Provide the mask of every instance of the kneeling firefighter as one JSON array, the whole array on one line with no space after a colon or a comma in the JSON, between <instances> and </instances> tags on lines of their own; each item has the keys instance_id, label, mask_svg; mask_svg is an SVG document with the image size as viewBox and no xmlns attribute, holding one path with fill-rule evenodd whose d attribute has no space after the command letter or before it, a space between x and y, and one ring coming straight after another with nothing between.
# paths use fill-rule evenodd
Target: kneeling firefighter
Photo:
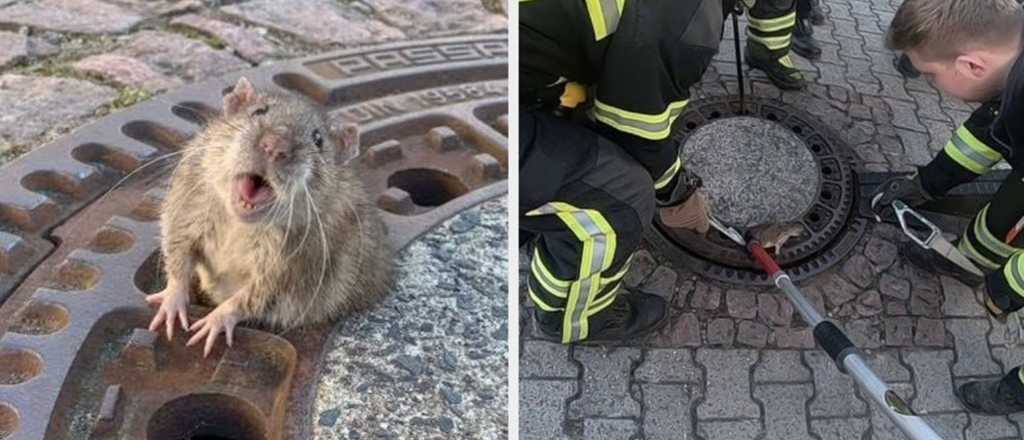
<instances>
[{"instance_id":1,"label":"kneeling firefighter","mask_svg":"<svg viewBox=\"0 0 1024 440\"><path fill-rule=\"evenodd\" d=\"M645 228L649 227L657 209L665 226L690 228L702 233L708 230L706 200L696 190L701 181L683 169L677 141L670 140L674 122L686 106L690 86L699 81L721 42L724 17L734 9L734 0L654 1L620 0L529 0L520 2L520 228L529 256L528 290L541 331L564 342L624 342L660 328L668 320L666 302L661 296L637 292L624 294L622 281Z\"/></svg>"}]
</instances>

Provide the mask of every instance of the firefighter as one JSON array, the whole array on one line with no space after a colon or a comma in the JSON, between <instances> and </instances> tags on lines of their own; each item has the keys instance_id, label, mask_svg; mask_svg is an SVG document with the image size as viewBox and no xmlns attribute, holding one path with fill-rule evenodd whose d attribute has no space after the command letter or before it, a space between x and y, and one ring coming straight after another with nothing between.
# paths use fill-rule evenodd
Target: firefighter
<instances>
[{"instance_id":1,"label":"firefighter","mask_svg":"<svg viewBox=\"0 0 1024 440\"><path fill-rule=\"evenodd\" d=\"M798 90L805 87L805 80L802 73L797 69L789 55L797 20L796 4L799 0L755 0L752 6L745 0L748 5L747 43L744 57L750 67L762 70L777 87L788 90ZM808 49L809 58L816 58L812 49L805 44L811 38L807 32L809 27L801 29L801 49Z\"/></svg>"},{"instance_id":2,"label":"firefighter","mask_svg":"<svg viewBox=\"0 0 1024 440\"><path fill-rule=\"evenodd\" d=\"M940 90L963 100L982 103L954 133L942 152L911 177L894 179L881 185L875 195L881 197L877 206L885 206L898 198L913 207L942 196L954 186L972 180L1005 159L1013 170L991 200L977 214L957 241L958 250L986 273L982 278L931 251L905 242L899 251L915 265L923 269L957 278L967 284L983 287L986 308L994 317L1001 318L1024 307L1024 235L1019 233L1024 209L1024 123L1024 61L1020 57L1024 12L1015 0L991 0L983 4L951 0L906 0L895 14L887 36L887 45L906 54L914 66ZM1017 366L1001 379L965 383L958 390L958 397L969 411L991 414L1006 414L1024 410L1024 377Z\"/></svg>"},{"instance_id":3,"label":"firefighter","mask_svg":"<svg viewBox=\"0 0 1024 440\"><path fill-rule=\"evenodd\" d=\"M625 342L657 330L669 319L664 297L644 292L625 293L622 281L645 228L649 227L656 212L666 226L690 228L701 233L708 231L706 200L696 190L700 179L684 170L677 143L670 139L675 120L686 107L690 86L698 82L720 46L724 18L735 6L727 0L703 0L684 2L658 2L627 0L594 0L580 1L534 0L520 2L520 160L519 206L520 226L529 255L529 274L526 287L541 331L566 343L585 342L594 343Z\"/></svg>"}]
</instances>

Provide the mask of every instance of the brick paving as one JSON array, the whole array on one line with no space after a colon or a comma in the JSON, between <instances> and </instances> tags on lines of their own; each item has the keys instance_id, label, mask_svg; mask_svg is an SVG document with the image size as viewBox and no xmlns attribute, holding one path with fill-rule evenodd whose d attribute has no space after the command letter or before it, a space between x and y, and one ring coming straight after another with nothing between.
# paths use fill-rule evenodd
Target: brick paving
<instances>
[{"instance_id":1,"label":"brick paving","mask_svg":"<svg viewBox=\"0 0 1024 440\"><path fill-rule=\"evenodd\" d=\"M706 280L643 245L625 282L628 287L658 286L672 296L671 322L662 333L630 345L599 350L540 342L527 298L521 298L520 425L521 438L654 439L899 439L904 437L848 377L840 373L824 352L816 348L807 325L774 289L723 285ZM988 317L974 298L981 293L953 280L920 271L898 256L896 246L903 234L891 225L873 226L847 259L801 285L806 294L864 350L871 365L948 439L1019 439L1024 417L982 417L966 413L952 394L954 385L970 379L995 378L1024 361L1018 333ZM904 80L891 65L893 54L884 48L883 34L899 3L887 0L826 0L828 21L814 30L825 54L815 63L793 56L810 83L804 92L780 92L760 72L745 70L749 94L788 102L810 112L832 127L857 154L866 171L908 171L914 165L927 163L944 145L952 131L970 114L971 106L942 95L922 79ZM737 93L731 26L728 22L719 54L695 92L694 99ZM520 252L520 286L526 275L528 256Z\"/></svg>"}]
</instances>

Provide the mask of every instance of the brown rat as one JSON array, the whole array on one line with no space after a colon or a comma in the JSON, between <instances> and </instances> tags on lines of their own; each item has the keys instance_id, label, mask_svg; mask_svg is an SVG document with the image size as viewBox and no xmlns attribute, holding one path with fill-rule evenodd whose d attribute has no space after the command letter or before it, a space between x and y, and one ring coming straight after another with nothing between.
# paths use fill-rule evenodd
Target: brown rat
<instances>
[{"instance_id":1,"label":"brown rat","mask_svg":"<svg viewBox=\"0 0 1024 440\"><path fill-rule=\"evenodd\" d=\"M163 291L146 297L147 301L160 307L149 328L154 331L164 323L169 340L178 322L183 328L196 332L187 344L191 345L205 338L204 356L208 353L222 330L231 346L234 327L239 321L254 320L283 329L322 322L366 308L382 298L391 283L394 258L384 239L384 226L355 172L345 164L358 154L358 129L352 124L331 124L321 107L300 96L259 92L243 77L223 99L223 115L210 121L207 127L185 146L182 158L171 179L170 188L161 212L161 245L168 285ZM190 303L189 287L193 280L215 307L207 316L189 325L185 311Z\"/></svg>"},{"instance_id":2,"label":"brown rat","mask_svg":"<svg viewBox=\"0 0 1024 440\"><path fill-rule=\"evenodd\" d=\"M787 222L789 223L771 224L765 224L752 227L749 231L751 237L761 243L762 247L766 249L773 248L776 255L780 254L783 246L788 240L799 236L804 233L804 228L802 224L797 222Z\"/></svg>"}]
</instances>

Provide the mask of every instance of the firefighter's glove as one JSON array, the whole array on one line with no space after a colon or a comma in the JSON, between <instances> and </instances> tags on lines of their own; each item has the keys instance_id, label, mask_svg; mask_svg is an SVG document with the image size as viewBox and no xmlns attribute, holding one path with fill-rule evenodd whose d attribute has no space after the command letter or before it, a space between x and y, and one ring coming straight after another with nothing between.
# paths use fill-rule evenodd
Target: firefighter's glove
<instances>
[{"instance_id":1,"label":"firefighter's glove","mask_svg":"<svg viewBox=\"0 0 1024 440\"><path fill-rule=\"evenodd\" d=\"M875 214L880 215L888 209L894 200L900 200L912 207L916 207L934 199L923 187L919 176L916 172L914 175L893 178L881 184L871 196L871 206L872 210Z\"/></svg>"}]
</instances>

